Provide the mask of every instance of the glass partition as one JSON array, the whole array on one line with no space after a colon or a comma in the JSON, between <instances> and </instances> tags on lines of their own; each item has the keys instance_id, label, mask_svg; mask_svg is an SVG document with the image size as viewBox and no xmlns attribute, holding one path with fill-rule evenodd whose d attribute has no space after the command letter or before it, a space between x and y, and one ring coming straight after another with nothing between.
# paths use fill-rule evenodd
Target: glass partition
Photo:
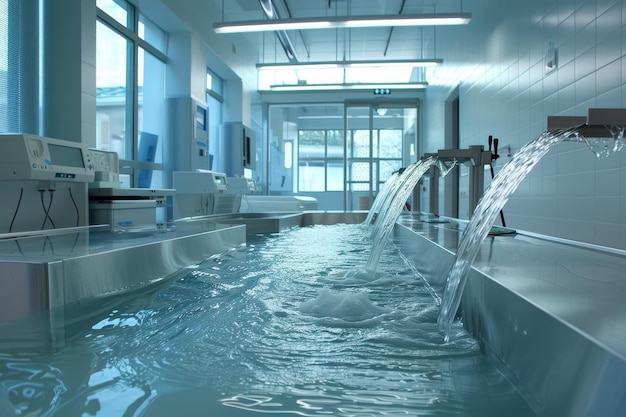
<instances>
[{"instance_id":1,"label":"glass partition","mask_svg":"<svg viewBox=\"0 0 626 417\"><path fill-rule=\"evenodd\" d=\"M387 105L383 108L375 104L369 103L355 105L327 103L322 104L270 105L268 113L268 131L269 167L267 180L269 195L305 195L317 198L319 210L356 210L369 208L379 189L393 172L415 160L417 145L416 125L417 121L417 103Z\"/></svg>"}]
</instances>

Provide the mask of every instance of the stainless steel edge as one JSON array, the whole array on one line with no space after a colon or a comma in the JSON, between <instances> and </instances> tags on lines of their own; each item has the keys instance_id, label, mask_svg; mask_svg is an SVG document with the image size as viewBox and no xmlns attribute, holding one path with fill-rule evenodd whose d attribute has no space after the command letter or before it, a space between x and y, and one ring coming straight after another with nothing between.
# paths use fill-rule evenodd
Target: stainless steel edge
<instances>
[{"instance_id":1,"label":"stainless steel edge","mask_svg":"<svg viewBox=\"0 0 626 417\"><path fill-rule=\"evenodd\" d=\"M303 215L302 225L307 226L315 224L335 224L340 223L355 224L363 222L367 216L368 212L366 211L349 212L339 211L311 211L309 212L304 212Z\"/></svg>"},{"instance_id":2,"label":"stainless steel edge","mask_svg":"<svg viewBox=\"0 0 626 417\"><path fill-rule=\"evenodd\" d=\"M65 345L68 329L89 317L100 313L101 308L107 308L128 298L151 293L167 282L184 268L201 262L209 257L246 243L246 226L240 225L219 228L200 224L195 227L199 232L171 238L164 238L137 245L111 245L116 249L106 250L99 249L83 255L52 260L43 258L26 261L0 261L0 346L12 349L42 349L57 348Z\"/></svg>"},{"instance_id":3,"label":"stainless steel edge","mask_svg":"<svg viewBox=\"0 0 626 417\"><path fill-rule=\"evenodd\" d=\"M188 236L175 238L149 244L108 251L77 258L63 260L63 268L65 296L64 304L69 304L93 297L107 296L131 290L138 286L145 285L161 280L184 267L197 263L209 257L245 242L245 229L242 225L211 231Z\"/></svg>"},{"instance_id":4,"label":"stainless steel edge","mask_svg":"<svg viewBox=\"0 0 626 417\"><path fill-rule=\"evenodd\" d=\"M485 240L470 272L461 303L463 326L476 338L485 354L511 382L540 416L626 416L626 344L620 331L624 326L626 311L622 295L625 291L623 272L626 259L618 254L521 235L491 237ZM452 226L422 223L403 220L395 227L394 242L405 256L441 296L461 233Z\"/></svg>"}]
</instances>

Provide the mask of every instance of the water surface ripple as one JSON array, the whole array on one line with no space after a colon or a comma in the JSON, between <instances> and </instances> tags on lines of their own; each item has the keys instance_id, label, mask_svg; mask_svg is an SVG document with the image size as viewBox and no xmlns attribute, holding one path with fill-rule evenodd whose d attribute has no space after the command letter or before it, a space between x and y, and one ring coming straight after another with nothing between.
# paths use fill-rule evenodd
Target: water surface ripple
<instances>
[{"instance_id":1,"label":"water surface ripple","mask_svg":"<svg viewBox=\"0 0 626 417\"><path fill-rule=\"evenodd\" d=\"M398 254L391 241L386 247L376 274L347 276L345 272L365 264L371 243L359 224L305 227L281 234L255 237L244 246L212 258L185 272L138 308L136 304L122 305L84 326L84 331L58 352L51 354L0 354L0 411L2 416L28 415L51 416L251 416L256 414L306 416L533 416L520 396L485 359L475 341L455 322L452 341L445 343L437 329L438 308L426 283Z\"/></svg>"}]
</instances>

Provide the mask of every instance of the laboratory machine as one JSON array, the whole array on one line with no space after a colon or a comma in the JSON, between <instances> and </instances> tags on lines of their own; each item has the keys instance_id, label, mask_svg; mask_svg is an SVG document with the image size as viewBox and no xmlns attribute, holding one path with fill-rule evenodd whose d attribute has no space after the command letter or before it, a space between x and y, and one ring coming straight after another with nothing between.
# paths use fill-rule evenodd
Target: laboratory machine
<instances>
[{"instance_id":1,"label":"laboratory machine","mask_svg":"<svg viewBox=\"0 0 626 417\"><path fill-rule=\"evenodd\" d=\"M179 171L173 173L173 184L176 191L173 210L175 220L183 218L220 214L232 212L233 196L227 193L228 189L228 184L226 174L208 170L199 170L195 171Z\"/></svg>"},{"instance_id":2,"label":"laboratory machine","mask_svg":"<svg viewBox=\"0 0 626 417\"><path fill-rule=\"evenodd\" d=\"M139 231L156 230L158 223L166 223L166 212L171 199L176 191L172 189L138 188L121 188L119 181L119 161L117 153L109 151L91 150L95 173L95 180L89 184L89 203L90 225L107 225L108 230L117 232L128 231Z\"/></svg>"},{"instance_id":3,"label":"laboratory machine","mask_svg":"<svg viewBox=\"0 0 626 417\"><path fill-rule=\"evenodd\" d=\"M0 198L3 202L0 206L0 233L16 233L83 226L88 225L87 184L94 180L95 172L91 151L87 146L80 143L26 134L1 134L0 139Z\"/></svg>"}]
</instances>

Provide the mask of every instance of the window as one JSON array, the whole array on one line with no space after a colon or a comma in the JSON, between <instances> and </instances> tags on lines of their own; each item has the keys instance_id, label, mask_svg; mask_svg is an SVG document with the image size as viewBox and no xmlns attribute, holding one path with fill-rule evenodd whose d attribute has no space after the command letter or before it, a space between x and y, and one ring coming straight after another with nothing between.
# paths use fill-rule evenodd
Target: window
<instances>
[{"instance_id":1,"label":"window","mask_svg":"<svg viewBox=\"0 0 626 417\"><path fill-rule=\"evenodd\" d=\"M207 69L206 80L206 85L207 93L214 97L217 101L223 102L223 80L209 69Z\"/></svg>"},{"instance_id":2,"label":"window","mask_svg":"<svg viewBox=\"0 0 626 417\"><path fill-rule=\"evenodd\" d=\"M213 169L213 160L214 156L217 152L218 144L218 140L220 133L220 128L222 121L223 86L223 80L209 69L207 67L206 80L206 98L208 110L209 153L209 168Z\"/></svg>"},{"instance_id":3,"label":"window","mask_svg":"<svg viewBox=\"0 0 626 417\"><path fill-rule=\"evenodd\" d=\"M378 179L379 188L391 175L395 171L402 167L403 155L403 143L402 145L403 129L372 129L372 158L370 161L370 145L369 130L350 130L348 133L348 155L354 162L350 165L351 169L350 175L353 191L368 191L370 182L370 163L372 163L372 174L374 179Z\"/></svg>"},{"instance_id":4,"label":"window","mask_svg":"<svg viewBox=\"0 0 626 417\"><path fill-rule=\"evenodd\" d=\"M276 86L295 86L304 84L309 85L348 84L373 83L402 83L411 82L413 71L413 67L399 67L395 68L391 71L387 68L330 68L299 68L295 69L291 68L266 68L258 69L258 90L264 91L271 90Z\"/></svg>"},{"instance_id":5,"label":"window","mask_svg":"<svg viewBox=\"0 0 626 417\"><path fill-rule=\"evenodd\" d=\"M120 24L129 29L132 29L132 13L128 13L133 10L129 4L124 1L119 2L114 0L97 0L96 4L98 8L104 12Z\"/></svg>"},{"instance_id":6,"label":"window","mask_svg":"<svg viewBox=\"0 0 626 417\"><path fill-rule=\"evenodd\" d=\"M160 52L164 54L167 52L167 35L164 31L151 21L144 16L140 14L139 16L138 29L138 34L139 38L143 40L155 48Z\"/></svg>"},{"instance_id":7,"label":"window","mask_svg":"<svg viewBox=\"0 0 626 417\"><path fill-rule=\"evenodd\" d=\"M97 85L96 97L97 149L116 151L120 159L120 179L123 186L132 187L158 188L162 186L162 150L166 127L165 74L167 35L151 21L138 13L134 7L123 0L97 0L98 18L96 30L97 42L96 81Z\"/></svg>"},{"instance_id":8,"label":"window","mask_svg":"<svg viewBox=\"0 0 626 417\"><path fill-rule=\"evenodd\" d=\"M132 117L128 120L129 106L132 102L131 92L128 88L128 78L129 68L128 57L132 47L131 43L123 37L101 22L97 22L96 32L97 40L97 59L96 63L97 83L97 123L98 127L96 143L98 149L114 151L118 153L120 160L132 158L132 141L127 147L126 132L132 124Z\"/></svg>"},{"instance_id":9,"label":"window","mask_svg":"<svg viewBox=\"0 0 626 417\"><path fill-rule=\"evenodd\" d=\"M0 86L2 93L0 97L0 132L37 133L38 128L37 117L39 82L38 72L39 68L38 59L39 50L38 41L38 17L37 13L38 1L34 0L0 0Z\"/></svg>"},{"instance_id":10,"label":"window","mask_svg":"<svg viewBox=\"0 0 626 417\"><path fill-rule=\"evenodd\" d=\"M298 136L298 191L305 192L343 191L343 166L344 162L343 157L344 145L343 130L300 130Z\"/></svg>"}]
</instances>

